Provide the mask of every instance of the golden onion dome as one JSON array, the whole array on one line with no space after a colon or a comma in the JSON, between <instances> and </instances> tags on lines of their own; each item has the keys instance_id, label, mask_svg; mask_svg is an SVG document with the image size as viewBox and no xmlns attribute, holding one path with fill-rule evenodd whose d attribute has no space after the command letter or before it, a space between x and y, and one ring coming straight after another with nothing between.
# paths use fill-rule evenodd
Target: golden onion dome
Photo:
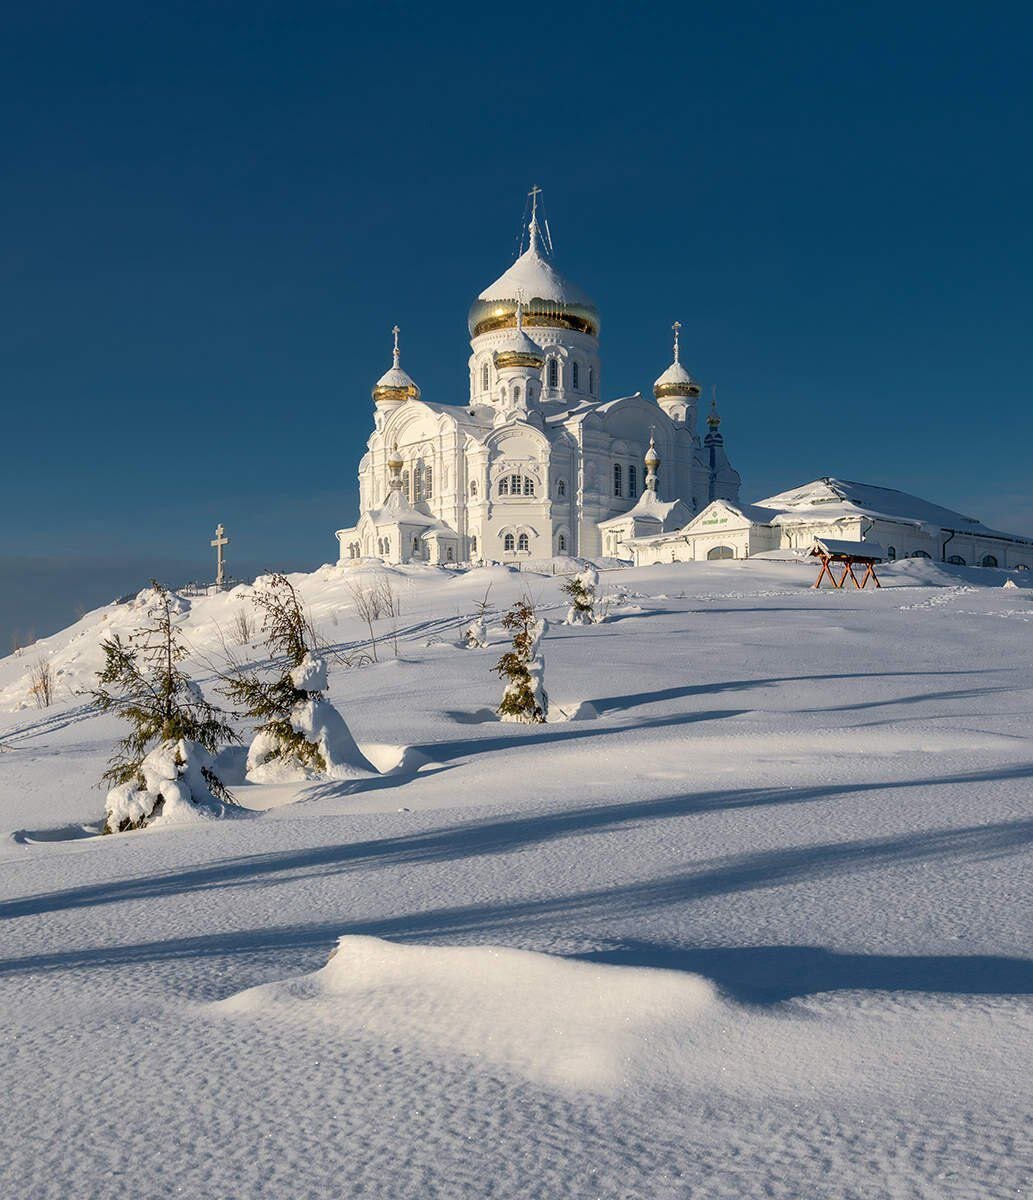
<instances>
[{"instance_id":1,"label":"golden onion dome","mask_svg":"<svg viewBox=\"0 0 1033 1200\"><path fill-rule=\"evenodd\" d=\"M392 449L387 460L387 466L392 471L400 471L404 464L403 460L398 449L397 444L395 444Z\"/></svg>"},{"instance_id":2,"label":"golden onion dome","mask_svg":"<svg viewBox=\"0 0 1033 1200\"><path fill-rule=\"evenodd\" d=\"M644 462L647 467L655 469L662 462L655 446L652 436L644 458Z\"/></svg>"},{"instance_id":3,"label":"golden onion dome","mask_svg":"<svg viewBox=\"0 0 1033 1200\"><path fill-rule=\"evenodd\" d=\"M563 278L540 253L536 237L532 239L531 245L500 278L482 292L470 308L467 326L472 337L495 330L516 327L517 307L522 304L523 324L528 327L543 327L569 329L595 337L599 334L600 323L598 309L586 294Z\"/></svg>"},{"instance_id":4,"label":"golden onion dome","mask_svg":"<svg viewBox=\"0 0 1033 1200\"><path fill-rule=\"evenodd\" d=\"M388 404L420 399L421 393L419 387L407 372L400 367L400 353L398 339L399 329L396 325L393 330L394 338L393 365L377 382L372 391L372 397L375 403Z\"/></svg>"},{"instance_id":5,"label":"golden onion dome","mask_svg":"<svg viewBox=\"0 0 1033 1200\"><path fill-rule=\"evenodd\" d=\"M700 386L681 363L675 360L654 383L654 395L658 400L670 397L687 397L696 398L700 396L701 390Z\"/></svg>"},{"instance_id":6,"label":"golden onion dome","mask_svg":"<svg viewBox=\"0 0 1033 1200\"><path fill-rule=\"evenodd\" d=\"M501 369L518 367L523 368L540 369L544 366L545 355L541 347L530 338L523 329L524 312L522 301L517 304L517 311L515 315L516 327L505 333L495 349L494 357L496 368Z\"/></svg>"}]
</instances>

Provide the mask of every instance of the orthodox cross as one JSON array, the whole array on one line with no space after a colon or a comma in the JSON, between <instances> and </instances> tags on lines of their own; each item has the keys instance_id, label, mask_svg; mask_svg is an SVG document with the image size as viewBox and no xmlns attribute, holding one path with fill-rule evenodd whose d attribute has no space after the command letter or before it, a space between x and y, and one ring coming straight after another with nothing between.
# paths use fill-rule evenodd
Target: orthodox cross
<instances>
[{"instance_id":1,"label":"orthodox cross","mask_svg":"<svg viewBox=\"0 0 1033 1200\"><path fill-rule=\"evenodd\" d=\"M211 546L217 549L217 573L216 584L219 588L223 586L225 577L225 563L223 553L223 547L229 544L230 539L224 536L224 528L221 523L217 526L215 539L210 542Z\"/></svg>"},{"instance_id":2,"label":"orthodox cross","mask_svg":"<svg viewBox=\"0 0 1033 1200\"><path fill-rule=\"evenodd\" d=\"M675 321L672 327L674 334L674 360L677 364L680 361L679 356L680 351L679 342L679 336L681 325L680 321Z\"/></svg>"},{"instance_id":3,"label":"orthodox cross","mask_svg":"<svg viewBox=\"0 0 1033 1200\"><path fill-rule=\"evenodd\" d=\"M400 366L400 355L399 340L400 328L396 323L392 329L394 340L393 356L395 369Z\"/></svg>"}]
</instances>

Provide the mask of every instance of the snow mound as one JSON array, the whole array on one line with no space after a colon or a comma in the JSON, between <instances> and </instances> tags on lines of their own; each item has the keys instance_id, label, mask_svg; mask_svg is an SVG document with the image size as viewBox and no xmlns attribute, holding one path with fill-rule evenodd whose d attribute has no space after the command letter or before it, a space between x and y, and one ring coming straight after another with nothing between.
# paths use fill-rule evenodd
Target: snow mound
<instances>
[{"instance_id":1,"label":"snow mound","mask_svg":"<svg viewBox=\"0 0 1033 1200\"><path fill-rule=\"evenodd\" d=\"M396 944L368 936L343 936L325 967L311 975L251 988L208 1007L219 1014L265 1017L283 1021L333 1026L340 1037L371 1036L448 1057L459 1056L506 1067L536 1082L563 1088L610 1091L632 1080L664 1073L666 1063L692 1047L694 1025L713 1010L727 1008L710 983L698 976L672 971L596 964L496 946L452 947Z\"/></svg>"}]
</instances>

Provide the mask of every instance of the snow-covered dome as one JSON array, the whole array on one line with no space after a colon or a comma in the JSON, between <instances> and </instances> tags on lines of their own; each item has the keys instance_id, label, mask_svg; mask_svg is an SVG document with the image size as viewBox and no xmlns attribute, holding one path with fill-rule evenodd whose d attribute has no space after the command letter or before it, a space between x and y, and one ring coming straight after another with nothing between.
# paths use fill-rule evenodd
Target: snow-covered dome
<instances>
[{"instance_id":1,"label":"snow-covered dome","mask_svg":"<svg viewBox=\"0 0 1033 1200\"><path fill-rule=\"evenodd\" d=\"M655 470L660 464L661 460L659 454L656 449L653 437L651 436L649 445L644 458L644 462L647 467Z\"/></svg>"},{"instance_id":2,"label":"snow-covered dome","mask_svg":"<svg viewBox=\"0 0 1033 1200\"><path fill-rule=\"evenodd\" d=\"M600 325L598 309L588 295L560 275L541 252L536 226L532 219L529 247L506 272L480 294L470 309L468 321L469 330L472 337L494 330L516 326L517 301L522 301L524 324L530 327L539 326L570 329L597 337Z\"/></svg>"},{"instance_id":3,"label":"snow-covered dome","mask_svg":"<svg viewBox=\"0 0 1033 1200\"><path fill-rule=\"evenodd\" d=\"M658 378L654 384L654 395L658 400L669 397L700 397L701 388L688 371L680 362L680 348L679 335L681 326L679 321L674 323L674 357L672 363Z\"/></svg>"},{"instance_id":4,"label":"snow-covered dome","mask_svg":"<svg viewBox=\"0 0 1033 1200\"><path fill-rule=\"evenodd\" d=\"M698 397L701 391L700 386L680 362L675 361L668 367L654 383L654 396L658 399L675 396Z\"/></svg>"},{"instance_id":5,"label":"snow-covered dome","mask_svg":"<svg viewBox=\"0 0 1033 1200\"><path fill-rule=\"evenodd\" d=\"M497 368L526 367L539 369L544 365L545 355L540 346L531 339L523 329L523 320L525 316L521 302L518 302L517 311L515 315L516 326L504 334L495 351L495 363Z\"/></svg>"},{"instance_id":6,"label":"snow-covered dome","mask_svg":"<svg viewBox=\"0 0 1033 1200\"><path fill-rule=\"evenodd\" d=\"M398 341L399 328L395 326L393 330L394 337L393 366L380 377L372 391L372 396L375 403L384 404L403 402L407 400L418 400L421 394L418 386L408 373L400 367L400 353Z\"/></svg>"}]
</instances>

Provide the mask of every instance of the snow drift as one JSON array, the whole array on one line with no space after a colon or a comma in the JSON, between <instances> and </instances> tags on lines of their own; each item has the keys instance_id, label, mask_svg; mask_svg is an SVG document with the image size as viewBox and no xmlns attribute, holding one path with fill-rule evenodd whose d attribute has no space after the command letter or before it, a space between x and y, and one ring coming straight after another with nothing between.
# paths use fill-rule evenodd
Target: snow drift
<instances>
[{"instance_id":1,"label":"snow drift","mask_svg":"<svg viewBox=\"0 0 1033 1200\"><path fill-rule=\"evenodd\" d=\"M271 1016L292 1021L326 1023L345 1031L359 1030L396 1043L407 1041L439 1055L456 1055L491 1062L548 1085L591 1090L610 1090L631 1076L661 1073L678 1046L692 1040L692 1024L711 1010L724 1007L712 985L701 977L671 971L595 964L497 946L451 947L395 944L370 936L343 936L325 967L310 975L253 988L210 1006L218 1013Z\"/></svg>"}]
</instances>

